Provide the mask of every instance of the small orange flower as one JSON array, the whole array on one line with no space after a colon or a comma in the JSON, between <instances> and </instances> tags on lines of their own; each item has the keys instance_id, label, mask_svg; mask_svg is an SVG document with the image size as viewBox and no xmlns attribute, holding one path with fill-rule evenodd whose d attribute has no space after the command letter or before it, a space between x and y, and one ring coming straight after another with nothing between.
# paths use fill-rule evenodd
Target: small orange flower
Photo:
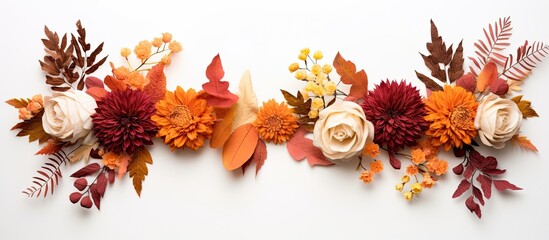
<instances>
[{"instance_id":1,"label":"small orange flower","mask_svg":"<svg viewBox=\"0 0 549 240\"><path fill-rule=\"evenodd\" d=\"M149 57L150 57L151 53L152 44L149 41L145 40L140 42L139 43L134 49L134 53L136 54L137 58L141 59L143 61Z\"/></svg>"},{"instance_id":2,"label":"small orange flower","mask_svg":"<svg viewBox=\"0 0 549 240\"><path fill-rule=\"evenodd\" d=\"M163 42L161 38L154 38L152 42L152 46L157 48L161 46L162 46Z\"/></svg>"},{"instance_id":3,"label":"small orange flower","mask_svg":"<svg viewBox=\"0 0 549 240\"><path fill-rule=\"evenodd\" d=\"M423 150L421 149L413 149L411 152L411 160L414 164L418 165L424 163L426 159L425 158L425 154Z\"/></svg>"},{"instance_id":4,"label":"small orange flower","mask_svg":"<svg viewBox=\"0 0 549 240\"><path fill-rule=\"evenodd\" d=\"M474 120L476 115L478 104L473 93L469 92L463 88L458 86L452 86L446 85L443 91L439 91L433 92L425 102L427 115L424 119L430 124L429 128L425 133L432 138L432 144L435 146L443 146L446 151L450 150L453 147L461 148L465 144L470 144L473 138L477 135L477 131L474 126Z\"/></svg>"},{"instance_id":5,"label":"small orange flower","mask_svg":"<svg viewBox=\"0 0 549 240\"><path fill-rule=\"evenodd\" d=\"M182 148L187 147L196 150L203 146L205 140L211 138L215 119L212 107L207 105L206 99L198 98L197 92L192 88L185 92L179 85L174 92L167 91L165 99L159 101L156 105L156 114L151 118L156 124L159 130L157 136L164 138L164 143L168 144L173 152L176 148Z\"/></svg>"},{"instance_id":6,"label":"small orange flower","mask_svg":"<svg viewBox=\"0 0 549 240\"><path fill-rule=\"evenodd\" d=\"M274 142L276 145L287 141L296 131L298 127L297 118L293 114L292 109L290 109L286 103L282 103L278 104L273 98L267 102L263 102L263 106L259 110L256 120L253 124L256 128L261 138L268 142Z\"/></svg>"},{"instance_id":7,"label":"small orange flower","mask_svg":"<svg viewBox=\"0 0 549 240\"><path fill-rule=\"evenodd\" d=\"M32 97L32 101L37 103L43 106L43 98L41 94L37 94Z\"/></svg>"},{"instance_id":8,"label":"small orange flower","mask_svg":"<svg viewBox=\"0 0 549 240\"><path fill-rule=\"evenodd\" d=\"M180 43L174 40L175 41L170 42L168 47L172 52L176 53L182 51L182 47Z\"/></svg>"},{"instance_id":9,"label":"small orange flower","mask_svg":"<svg viewBox=\"0 0 549 240\"><path fill-rule=\"evenodd\" d=\"M113 170L118 167L120 166L121 160L121 156L118 155L113 152L109 152L102 155L102 161L103 165L107 166L109 169Z\"/></svg>"},{"instance_id":10,"label":"small orange flower","mask_svg":"<svg viewBox=\"0 0 549 240\"><path fill-rule=\"evenodd\" d=\"M435 181L431 177L429 174L425 174L422 180L421 185L425 188L431 188L435 185Z\"/></svg>"},{"instance_id":11,"label":"small orange flower","mask_svg":"<svg viewBox=\"0 0 549 240\"><path fill-rule=\"evenodd\" d=\"M110 64L111 66L113 75L119 80L125 80L128 76L130 74L130 70L127 67L123 66L116 68L112 62Z\"/></svg>"},{"instance_id":12,"label":"small orange flower","mask_svg":"<svg viewBox=\"0 0 549 240\"><path fill-rule=\"evenodd\" d=\"M22 107L18 109L19 113L19 119L22 120L28 120L32 118L33 116L31 112L26 108L24 107Z\"/></svg>"},{"instance_id":13,"label":"small orange flower","mask_svg":"<svg viewBox=\"0 0 549 240\"><path fill-rule=\"evenodd\" d=\"M439 176L446 173L448 168L448 164L445 160L437 159L439 158L435 158L427 162L427 167L429 171L434 173L438 176Z\"/></svg>"},{"instance_id":14,"label":"small orange flower","mask_svg":"<svg viewBox=\"0 0 549 240\"><path fill-rule=\"evenodd\" d=\"M361 180L365 183L367 184L373 181L375 173L372 171L367 170L363 172L362 172L359 178Z\"/></svg>"},{"instance_id":15,"label":"small orange flower","mask_svg":"<svg viewBox=\"0 0 549 240\"><path fill-rule=\"evenodd\" d=\"M406 173L411 176L418 174L418 172L419 172L417 167L415 167L417 166L412 164L410 165L406 168Z\"/></svg>"},{"instance_id":16,"label":"small orange flower","mask_svg":"<svg viewBox=\"0 0 549 240\"><path fill-rule=\"evenodd\" d=\"M366 155L372 158L376 158L379 154L379 145L372 142L368 142L365 146L362 153L363 156Z\"/></svg>"},{"instance_id":17,"label":"small orange flower","mask_svg":"<svg viewBox=\"0 0 549 240\"><path fill-rule=\"evenodd\" d=\"M140 72L134 71L128 75L126 79L124 79L124 83L125 83L133 89L136 90L143 90L146 85L150 82L150 80L146 78Z\"/></svg>"},{"instance_id":18,"label":"small orange flower","mask_svg":"<svg viewBox=\"0 0 549 240\"><path fill-rule=\"evenodd\" d=\"M162 36L162 41L165 43L169 43L172 39L172 34L168 33L163 33Z\"/></svg>"},{"instance_id":19,"label":"small orange flower","mask_svg":"<svg viewBox=\"0 0 549 240\"><path fill-rule=\"evenodd\" d=\"M381 172L382 171L384 167L383 162L376 160L374 160L374 161L370 163L370 168L372 172L377 173Z\"/></svg>"}]
</instances>

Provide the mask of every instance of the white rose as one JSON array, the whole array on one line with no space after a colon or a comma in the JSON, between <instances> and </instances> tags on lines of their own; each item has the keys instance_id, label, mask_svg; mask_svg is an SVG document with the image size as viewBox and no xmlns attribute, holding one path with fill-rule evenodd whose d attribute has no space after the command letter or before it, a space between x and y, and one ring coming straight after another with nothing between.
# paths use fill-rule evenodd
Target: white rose
<instances>
[{"instance_id":1,"label":"white rose","mask_svg":"<svg viewBox=\"0 0 549 240\"><path fill-rule=\"evenodd\" d=\"M478 132L481 140L485 145L500 149L505 146L505 142L511 139L516 134L520 127L523 116L516 103L511 100L502 98L490 92L479 104L474 125Z\"/></svg>"},{"instance_id":2,"label":"white rose","mask_svg":"<svg viewBox=\"0 0 549 240\"><path fill-rule=\"evenodd\" d=\"M63 141L69 141L73 143L88 135L92 129L93 125L91 115L95 113L96 101L90 96L84 92L71 89L64 92L59 92L55 91L52 96L44 96L44 114L42 120L44 131L52 136L59 138Z\"/></svg>"},{"instance_id":3,"label":"white rose","mask_svg":"<svg viewBox=\"0 0 549 240\"><path fill-rule=\"evenodd\" d=\"M360 152L363 148L368 138L372 139L374 132L373 124L367 120L362 108L356 103L348 101L341 101L334 104L320 112L319 117L314 128L314 145L320 148L325 156L333 160L342 160L344 161Z\"/></svg>"}]
</instances>

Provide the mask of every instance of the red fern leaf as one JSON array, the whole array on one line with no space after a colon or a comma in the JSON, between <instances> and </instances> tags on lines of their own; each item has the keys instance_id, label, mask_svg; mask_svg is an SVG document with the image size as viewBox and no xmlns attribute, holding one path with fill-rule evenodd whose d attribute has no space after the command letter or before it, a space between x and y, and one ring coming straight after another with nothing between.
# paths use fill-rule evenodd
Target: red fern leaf
<instances>
[{"instance_id":1,"label":"red fern leaf","mask_svg":"<svg viewBox=\"0 0 549 240\"><path fill-rule=\"evenodd\" d=\"M493 24L489 24L488 27L483 29L485 40L479 39L474 45L477 51L475 51L476 57L468 57L474 63L469 67L471 72L476 76L478 76L478 74L485 64L492 61L493 62L500 66L504 66L507 58L502 52L510 45L509 40L512 34L511 31L512 30L510 17L505 18L501 18Z\"/></svg>"},{"instance_id":2,"label":"red fern leaf","mask_svg":"<svg viewBox=\"0 0 549 240\"><path fill-rule=\"evenodd\" d=\"M516 57L510 54L505 63L503 72L498 76L505 78L509 80L520 81L526 78L529 74L536 66L539 62L540 63L545 56L549 55L549 45L545 44L541 42L535 42L530 45L526 40L524 44L517 49Z\"/></svg>"},{"instance_id":3,"label":"red fern leaf","mask_svg":"<svg viewBox=\"0 0 549 240\"><path fill-rule=\"evenodd\" d=\"M61 175L60 168L64 162L65 165L66 163L67 156L62 150L52 155L53 157L48 158L49 162L46 162L44 166L40 168L43 169L36 172L40 175L33 177L33 185L32 185L21 192L29 197L38 197L42 194L45 198L50 192L50 195L54 193L54 189L56 185L58 185Z\"/></svg>"}]
</instances>

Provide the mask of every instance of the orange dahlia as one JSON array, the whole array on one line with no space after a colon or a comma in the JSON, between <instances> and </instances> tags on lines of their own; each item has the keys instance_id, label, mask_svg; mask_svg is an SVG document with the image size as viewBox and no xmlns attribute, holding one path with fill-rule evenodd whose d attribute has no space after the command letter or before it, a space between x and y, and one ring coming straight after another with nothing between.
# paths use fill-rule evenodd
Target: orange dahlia
<instances>
[{"instance_id":1,"label":"orange dahlia","mask_svg":"<svg viewBox=\"0 0 549 240\"><path fill-rule=\"evenodd\" d=\"M446 85L443 91L439 91L435 92L427 99L425 103L427 115L425 119L430 125L426 133L431 139L432 145L436 147L441 146L447 151L454 147L461 148L465 144L471 144L472 140L476 135L477 131L474 127L474 119L476 115L478 104L475 100L475 96L463 88L458 86L450 86Z\"/></svg>"},{"instance_id":2,"label":"orange dahlia","mask_svg":"<svg viewBox=\"0 0 549 240\"><path fill-rule=\"evenodd\" d=\"M167 90L165 99L159 101L156 105L156 114L151 118L156 124L159 130L157 136L164 138L164 143L168 144L173 152L176 148L182 148L187 147L196 150L204 145L204 140L211 138L212 134L215 117L213 114L213 108L207 105L206 100L197 97L197 92L192 88L185 92L182 88L178 86L174 93Z\"/></svg>"},{"instance_id":3,"label":"orange dahlia","mask_svg":"<svg viewBox=\"0 0 549 240\"><path fill-rule=\"evenodd\" d=\"M284 103L279 104L274 100L272 99L263 103L262 107L260 108L256 119L253 124L256 128L261 138L268 142L274 142L276 145L287 141L296 131L298 127L297 118L293 115L293 111Z\"/></svg>"}]
</instances>

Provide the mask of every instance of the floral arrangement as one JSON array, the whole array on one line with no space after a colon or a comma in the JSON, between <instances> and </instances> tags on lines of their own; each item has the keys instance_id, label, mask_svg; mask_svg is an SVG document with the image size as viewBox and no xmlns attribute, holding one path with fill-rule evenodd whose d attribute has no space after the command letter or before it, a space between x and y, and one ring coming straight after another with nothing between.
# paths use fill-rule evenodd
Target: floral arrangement
<instances>
[{"instance_id":1,"label":"floral arrangement","mask_svg":"<svg viewBox=\"0 0 549 240\"><path fill-rule=\"evenodd\" d=\"M75 191L68 198L86 208L99 207L107 186L128 173L139 196L153 158L146 147L159 137L173 151L186 148L197 150L209 142L210 148L220 148L223 166L229 171L239 170L243 172L254 163L257 175L267 158L267 143L285 144L290 156L299 162L306 159L309 165L326 166L356 162L360 180L368 184L373 182L376 174L381 174L386 160L397 171L405 161L405 172L394 187L407 200L412 200L424 190L433 188L452 163L454 173L463 178L452 197L457 198L466 194L465 206L480 218L481 208L492 195L492 185L498 191L522 189L500 177L507 171L500 168L496 157L481 154L482 148L503 149L510 142L525 150L537 152L536 148L519 130L524 119L538 117L530 102L516 93L535 66L549 53L549 46L539 42L526 42L513 54L505 54L511 35L511 22L508 16L483 29L484 38L474 43L475 55L469 58L469 70L465 72L462 42L448 48L431 20L431 41L426 44L428 54L420 54L431 76L416 71L417 78L426 85L427 97L420 96L420 89L405 81L383 80L369 90L366 70L357 70L356 65L338 53L332 63L323 63L324 57L321 51L312 52L306 47L298 55L299 61L289 65L288 69L302 84L298 91L280 90L285 101L267 100L260 105L254 91L250 73L244 73L238 87L238 93L229 92L229 82L223 81L224 73L220 56L215 56L206 70L207 79L200 90L177 87L174 91L167 90L164 68L170 65L172 57L182 50L181 44L173 39L170 33L139 42L134 49L122 48L120 54L126 61L126 66L109 65L113 74L98 78L91 75L106 62L107 57L100 58L103 42L93 50L86 40L86 31L78 20L76 34L61 36L45 27L45 55L40 65L52 90L52 95L10 99L7 103L18 109L20 121L11 130L18 130L17 136L24 136L45 146L36 154L49 156L33 180L33 184L22 192L30 197L46 196L53 193L62 176L60 168L68 163L84 162L84 167L73 173ZM441 151L452 151L461 162L454 163L438 157ZM386 159L380 155L381 150L387 152Z\"/></svg>"}]
</instances>

